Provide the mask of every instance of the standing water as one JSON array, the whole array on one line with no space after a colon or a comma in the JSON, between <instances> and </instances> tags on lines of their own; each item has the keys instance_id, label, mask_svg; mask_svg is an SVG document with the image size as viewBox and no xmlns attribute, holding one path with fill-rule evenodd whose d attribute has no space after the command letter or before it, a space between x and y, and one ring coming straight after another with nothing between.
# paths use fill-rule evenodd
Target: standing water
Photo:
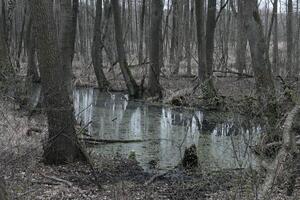
<instances>
[{"instance_id":1,"label":"standing water","mask_svg":"<svg viewBox=\"0 0 300 200\"><path fill-rule=\"evenodd\" d=\"M109 94L107 93L101 93L93 89L77 89L74 93L74 98L75 114L82 125L91 123L88 127L88 133L94 138L112 140L141 140L142 142L102 144L93 147L95 151L103 155L114 155L119 154L126 157L134 150L136 158L142 167L146 170L150 168L150 163L156 161L158 169L164 170L173 168L179 164L183 156L185 148L195 144L197 148L200 166L202 168L219 169L245 167L255 164L249 147L254 144L256 137L260 131L259 126L254 126L251 122L236 114L209 113L198 110L187 110L163 106L156 106L147 104L142 102L128 101L126 96L120 93Z\"/></svg>"}]
</instances>

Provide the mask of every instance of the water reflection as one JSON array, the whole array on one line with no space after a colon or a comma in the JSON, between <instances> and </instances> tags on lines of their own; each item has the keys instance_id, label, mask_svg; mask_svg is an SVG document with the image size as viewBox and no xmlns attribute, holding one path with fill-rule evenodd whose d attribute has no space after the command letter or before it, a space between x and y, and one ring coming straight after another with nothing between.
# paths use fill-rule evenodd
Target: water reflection
<instances>
[{"instance_id":1,"label":"water reflection","mask_svg":"<svg viewBox=\"0 0 300 200\"><path fill-rule=\"evenodd\" d=\"M255 135L260 132L259 127L255 126L248 121L244 120L241 116L219 117L215 117L217 113L206 113L199 111L189 111L144 104L140 102L127 101L127 97L122 94L104 94L92 89L79 89L74 92L74 100L75 112L78 120L83 124L88 124L91 120L92 122L88 129L90 134L94 137L105 139L122 139L130 140L137 139L146 141L141 143L99 145L95 148L99 153L109 155L117 153L126 156L132 151L136 152L137 159L146 170L150 167L148 163L152 160L157 160L159 169L167 169L176 166L180 161L185 147L196 144L198 148L198 153L202 168L223 168L244 167L250 164L254 164L248 147L255 141Z\"/></svg>"}]
</instances>

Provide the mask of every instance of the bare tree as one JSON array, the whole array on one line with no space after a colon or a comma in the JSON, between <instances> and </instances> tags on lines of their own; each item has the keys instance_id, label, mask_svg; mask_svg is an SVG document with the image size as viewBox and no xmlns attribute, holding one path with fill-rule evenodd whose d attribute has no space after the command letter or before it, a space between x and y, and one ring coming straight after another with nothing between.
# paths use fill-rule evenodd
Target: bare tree
<instances>
[{"instance_id":1,"label":"bare tree","mask_svg":"<svg viewBox=\"0 0 300 200\"><path fill-rule=\"evenodd\" d=\"M287 74L290 78L293 72L293 2L292 0L288 0L287 8L288 6L287 14L286 27L287 33L286 31L287 39Z\"/></svg>"},{"instance_id":2,"label":"bare tree","mask_svg":"<svg viewBox=\"0 0 300 200\"><path fill-rule=\"evenodd\" d=\"M204 17L204 5L205 1L201 0L196 0L195 3L196 22L197 30L197 36L198 56L198 77L202 83L205 79L206 69L206 62L205 39L204 26L205 22Z\"/></svg>"},{"instance_id":3,"label":"bare tree","mask_svg":"<svg viewBox=\"0 0 300 200\"><path fill-rule=\"evenodd\" d=\"M130 96L134 98L139 98L140 94L139 93L139 87L133 77L128 67L128 66L125 49L124 46L123 32L121 22L120 11L119 4L118 0L111 0L112 7L113 11L115 28L115 37L117 49L118 57L119 64L128 90Z\"/></svg>"},{"instance_id":4,"label":"bare tree","mask_svg":"<svg viewBox=\"0 0 300 200\"><path fill-rule=\"evenodd\" d=\"M60 37L61 51L62 57L65 59L62 59L62 63L65 77L69 94L72 94L72 80L73 76L72 69L72 64L74 53L74 48L75 38L74 34L76 34L76 24L74 24L72 0L62 0L64 1L60 1L61 15L61 33Z\"/></svg>"},{"instance_id":5,"label":"bare tree","mask_svg":"<svg viewBox=\"0 0 300 200\"><path fill-rule=\"evenodd\" d=\"M34 14L34 22L39 31L37 33L37 50L38 58L41 68L40 66L42 88L44 96L44 100L48 122L48 129L49 135L47 143L44 150L44 154L45 162L51 164L62 164L84 159L80 146L78 144L74 124L75 126L75 121L72 104L69 96L66 81L64 77L62 59L58 45L58 41L54 21L53 13L51 9L52 1L44 0L31 0L30 5L31 9Z\"/></svg>"},{"instance_id":6,"label":"bare tree","mask_svg":"<svg viewBox=\"0 0 300 200\"><path fill-rule=\"evenodd\" d=\"M6 16L6 12L5 1L3 0L1 0L0 5L0 80L4 80L8 78L8 76L10 76L13 71L13 69L9 59L9 55L7 39L7 35Z\"/></svg>"},{"instance_id":7,"label":"bare tree","mask_svg":"<svg viewBox=\"0 0 300 200\"><path fill-rule=\"evenodd\" d=\"M105 90L108 86L109 88L109 83L107 80L103 71L103 56L102 52L104 45L103 47L102 34L102 22L101 24L102 18L102 0L97 0L96 9L96 15L94 27L94 35L92 49L92 58L94 70L98 82L98 86L100 90Z\"/></svg>"},{"instance_id":8,"label":"bare tree","mask_svg":"<svg viewBox=\"0 0 300 200\"><path fill-rule=\"evenodd\" d=\"M271 71L271 67L267 52L266 40L264 36L263 29L258 9L257 0L242 0L242 11L244 14L244 23L247 36L249 42L252 61L252 65L255 79L256 91L257 96L260 103L266 111L265 114L272 119L276 118L276 105L274 104L275 98L275 91L273 79ZM275 125L273 120L269 120L270 126Z\"/></svg>"},{"instance_id":9,"label":"bare tree","mask_svg":"<svg viewBox=\"0 0 300 200\"><path fill-rule=\"evenodd\" d=\"M204 9L204 1L195 1L196 11L197 30L198 44L198 60L199 64L198 69L198 75L200 80L202 84L202 90L204 98L210 99L217 95L215 90L212 78L213 72L213 65L214 43L214 37L216 22L216 0L211 0L213 1L208 1L207 19L206 26L206 35L204 38L204 32L203 28L204 24L204 17L203 13ZM205 37L205 42L204 40Z\"/></svg>"},{"instance_id":10,"label":"bare tree","mask_svg":"<svg viewBox=\"0 0 300 200\"><path fill-rule=\"evenodd\" d=\"M236 67L241 75L243 72L246 68L246 58L247 42L247 38L245 28L243 25L243 19L244 17L242 8L242 1L238 0L240 1L237 1L238 9L238 11L236 15L237 19L237 38L236 57Z\"/></svg>"},{"instance_id":11,"label":"bare tree","mask_svg":"<svg viewBox=\"0 0 300 200\"><path fill-rule=\"evenodd\" d=\"M139 63L141 64L143 61L143 55L144 33L144 28L145 14L146 4L145 0L142 0L141 11L140 18L139 35L139 44L138 55Z\"/></svg>"},{"instance_id":12,"label":"bare tree","mask_svg":"<svg viewBox=\"0 0 300 200\"><path fill-rule=\"evenodd\" d=\"M39 77L38 69L36 61L36 31L37 31L33 25L32 20L33 22L31 10L30 12L29 21L28 23L26 37L28 38L26 38L28 45L27 44L28 52L28 57L27 74L26 78L27 84L29 84L33 82L38 82L40 78Z\"/></svg>"},{"instance_id":13,"label":"bare tree","mask_svg":"<svg viewBox=\"0 0 300 200\"><path fill-rule=\"evenodd\" d=\"M160 84L159 79L160 81L160 67L161 69L160 62L161 56L162 51L160 49L161 45L160 45L162 41L160 40L161 36L162 28L162 23L163 5L162 0L154 0L156 1L152 1L151 7L152 6L151 12L152 10L151 17L151 30L150 57L149 79L148 82L148 91L151 96L153 96L157 95L161 98L162 97L162 93Z\"/></svg>"}]
</instances>

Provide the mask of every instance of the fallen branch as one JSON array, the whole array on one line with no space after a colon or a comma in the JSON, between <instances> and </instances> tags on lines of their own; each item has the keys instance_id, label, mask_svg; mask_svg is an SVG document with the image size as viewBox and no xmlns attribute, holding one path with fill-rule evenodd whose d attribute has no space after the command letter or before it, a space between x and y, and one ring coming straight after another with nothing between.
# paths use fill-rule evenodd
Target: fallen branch
<instances>
[{"instance_id":1,"label":"fallen branch","mask_svg":"<svg viewBox=\"0 0 300 200\"><path fill-rule=\"evenodd\" d=\"M147 181L144 183L144 186L147 186L154 182L155 180L166 175L168 172L162 172L164 173L160 173L153 176Z\"/></svg>"},{"instance_id":2,"label":"fallen branch","mask_svg":"<svg viewBox=\"0 0 300 200\"><path fill-rule=\"evenodd\" d=\"M267 175L264 184L262 185L258 194L258 199L270 199L272 190L278 178L278 177L282 177L283 172L287 165L291 162L293 158L292 159L293 152L294 154L296 150L295 139L295 134L293 130L293 123L298 113L299 113L300 107L299 105L296 105L288 114L284 123L283 128L283 140L281 148L278 153L276 157L269 167L267 171Z\"/></svg>"},{"instance_id":3,"label":"fallen branch","mask_svg":"<svg viewBox=\"0 0 300 200\"><path fill-rule=\"evenodd\" d=\"M44 174L41 174L43 177L57 182L63 183L69 186L70 187L72 187L73 184L70 182L66 180L53 176L48 176Z\"/></svg>"},{"instance_id":4,"label":"fallen branch","mask_svg":"<svg viewBox=\"0 0 300 200\"><path fill-rule=\"evenodd\" d=\"M107 144L124 143L138 143L147 141L145 140L115 140L105 139L89 138L83 137L78 139L80 140L87 143L92 144L99 144L103 143Z\"/></svg>"},{"instance_id":5,"label":"fallen branch","mask_svg":"<svg viewBox=\"0 0 300 200\"><path fill-rule=\"evenodd\" d=\"M217 70L212 71L215 73L233 74L243 77L252 78L253 78L253 75L242 73L237 72L229 70L223 71Z\"/></svg>"}]
</instances>

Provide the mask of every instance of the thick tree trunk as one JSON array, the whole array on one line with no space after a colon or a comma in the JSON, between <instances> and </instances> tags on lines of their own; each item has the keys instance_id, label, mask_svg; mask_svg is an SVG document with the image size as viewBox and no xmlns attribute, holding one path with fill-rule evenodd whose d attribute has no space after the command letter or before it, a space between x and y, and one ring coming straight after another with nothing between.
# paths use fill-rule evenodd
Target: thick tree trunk
<instances>
[{"instance_id":1,"label":"thick tree trunk","mask_svg":"<svg viewBox=\"0 0 300 200\"><path fill-rule=\"evenodd\" d=\"M247 36L249 42L252 61L252 65L255 79L256 91L260 105L265 109L265 114L268 118L271 127L274 127L277 112L277 108L275 104L275 91L273 79L271 71L270 63L268 58L265 36L264 38L263 28L259 14L257 2L256 0L243 0L242 4L242 11L245 15L244 19L244 23Z\"/></svg>"},{"instance_id":2,"label":"thick tree trunk","mask_svg":"<svg viewBox=\"0 0 300 200\"><path fill-rule=\"evenodd\" d=\"M213 66L214 54L214 43L215 37L214 39L215 34L216 22L216 0L212 0L208 1L207 15L206 30L206 64L205 77L204 86L202 87L202 91L205 98L212 98L216 96L216 90L215 90L212 78L214 64Z\"/></svg>"},{"instance_id":3,"label":"thick tree trunk","mask_svg":"<svg viewBox=\"0 0 300 200\"><path fill-rule=\"evenodd\" d=\"M60 1L61 15L61 24L60 41L61 47L60 45L61 50L63 70L64 74L64 77L66 80L68 92L71 97L72 93L73 87L72 84L73 73L72 70L72 64L74 52L74 42L75 44L74 36L74 32L76 32L76 27L72 27L74 26L73 17L73 11L72 0L62 0L64 1Z\"/></svg>"},{"instance_id":4,"label":"thick tree trunk","mask_svg":"<svg viewBox=\"0 0 300 200\"><path fill-rule=\"evenodd\" d=\"M128 67L124 45L123 34L121 22L120 11L119 4L118 0L111 0L112 7L113 11L115 28L115 37L117 49L118 57L119 64L126 84L129 94L130 97L135 98L139 98L140 96L139 92L139 88L130 71Z\"/></svg>"},{"instance_id":5,"label":"thick tree trunk","mask_svg":"<svg viewBox=\"0 0 300 200\"><path fill-rule=\"evenodd\" d=\"M35 25L39 31L37 33L37 50L38 58L41 68L40 66L42 88L44 96L44 101L48 122L48 126L49 138L44 150L44 158L46 163L53 164L62 164L84 159L81 149L77 141L75 130L75 122L72 104L68 94L68 90L61 61L60 52L58 45L58 41L56 33L56 28L54 23L54 19L51 7L52 2L47 0L30 0L30 6L32 11L35 16L34 21Z\"/></svg>"},{"instance_id":6,"label":"thick tree trunk","mask_svg":"<svg viewBox=\"0 0 300 200\"><path fill-rule=\"evenodd\" d=\"M208 78L212 76L213 72L213 68L214 44L214 39L216 24L216 0L212 0L208 1L207 19L206 28L206 64L207 68L206 73L206 78Z\"/></svg>"},{"instance_id":7,"label":"thick tree trunk","mask_svg":"<svg viewBox=\"0 0 300 200\"><path fill-rule=\"evenodd\" d=\"M161 40L162 23L163 5L162 0L154 0L156 1L152 1L151 18L151 33L150 56L149 81L148 79L148 91L151 96L156 96L157 94L160 98L162 97L162 93L160 83L160 74L161 62L162 51L160 51L161 44Z\"/></svg>"},{"instance_id":8,"label":"thick tree trunk","mask_svg":"<svg viewBox=\"0 0 300 200\"><path fill-rule=\"evenodd\" d=\"M92 49L92 59L94 70L97 80L99 89L101 90L105 90L109 87L109 83L107 80L103 71L103 56L102 52L103 48L102 34L101 29L102 31L102 22L101 24L102 16L102 0L97 0L96 9L96 16L94 26L94 33Z\"/></svg>"},{"instance_id":9,"label":"thick tree trunk","mask_svg":"<svg viewBox=\"0 0 300 200\"><path fill-rule=\"evenodd\" d=\"M205 1L201 0L196 0L195 3L196 24L197 28L197 38L198 58L198 77L202 83L205 79L206 69L206 58L205 43L204 34L205 36L204 29L204 5Z\"/></svg>"}]
</instances>

